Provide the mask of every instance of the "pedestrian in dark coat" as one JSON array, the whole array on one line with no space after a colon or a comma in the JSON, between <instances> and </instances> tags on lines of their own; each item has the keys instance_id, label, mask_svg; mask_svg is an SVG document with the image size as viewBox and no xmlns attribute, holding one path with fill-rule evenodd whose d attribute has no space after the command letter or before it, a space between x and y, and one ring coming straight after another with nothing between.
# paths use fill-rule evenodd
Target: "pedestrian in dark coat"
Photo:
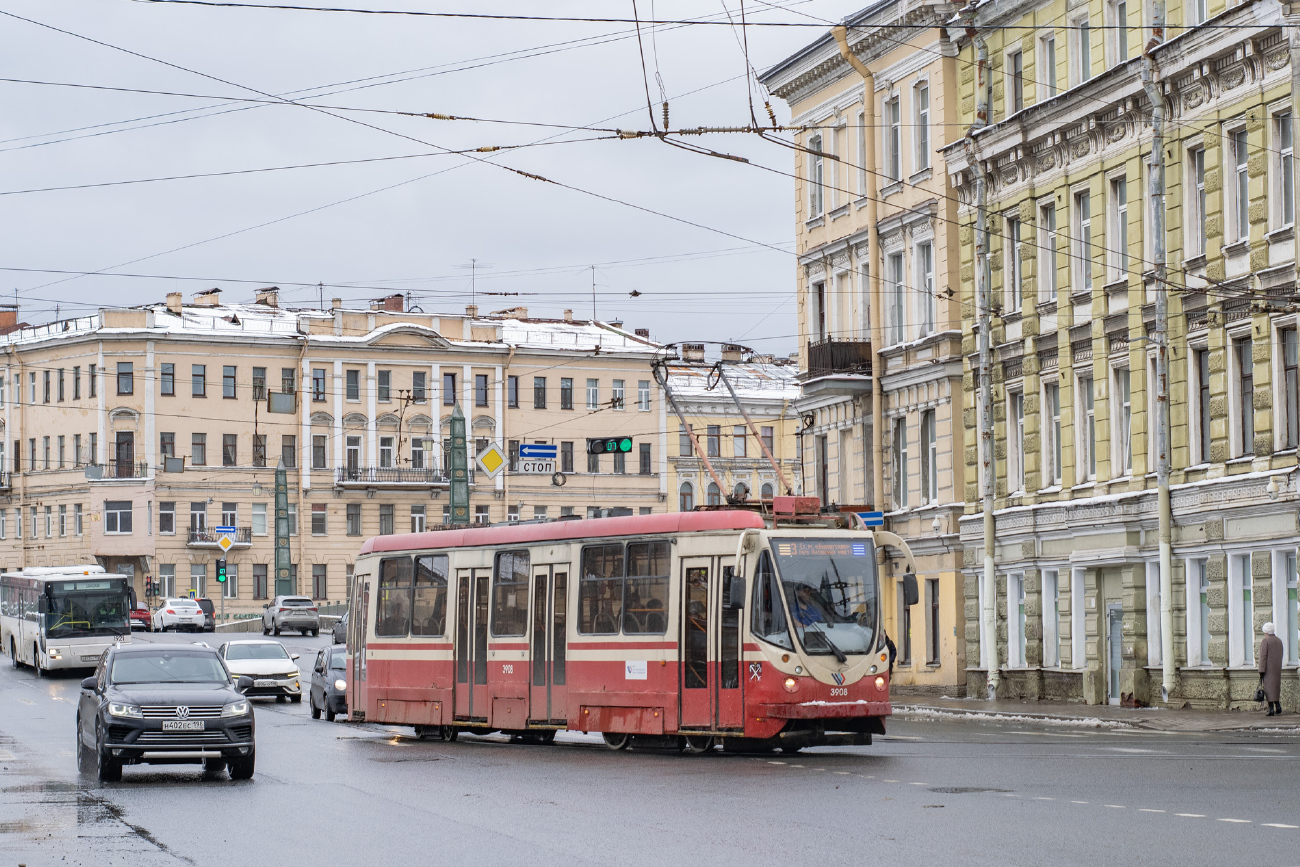
<instances>
[{"instance_id":1,"label":"pedestrian in dark coat","mask_svg":"<svg viewBox=\"0 0 1300 867\"><path fill-rule=\"evenodd\" d=\"M1275 628L1273 622L1267 622L1262 628L1265 635L1261 642L1258 657L1258 669L1260 673L1260 686L1268 703L1268 717L1281 714L1280 695L1281 675L1284 650L1282 642L1275 634Z\"/></svg>"},{"instance_id":2,"label":"pedestrian in dark coat","mask_svg":"<svg viewBox=\"0 0 1300 867\"><path fill-rule=\"evenodd\" d=\"M885 643L888 654L888 664L890 677L892 678L897 651L895 644L886 632L885 637Z\"/></svg>"}]
</instances>

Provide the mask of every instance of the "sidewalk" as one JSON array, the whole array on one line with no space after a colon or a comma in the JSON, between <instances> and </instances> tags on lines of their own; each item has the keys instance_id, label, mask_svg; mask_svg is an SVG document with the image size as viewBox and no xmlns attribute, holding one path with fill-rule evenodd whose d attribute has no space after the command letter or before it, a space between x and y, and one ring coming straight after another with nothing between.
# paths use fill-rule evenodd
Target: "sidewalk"
<instances>
[{"instance_id":1,"label":"sidewalk","mask_svg":"<svg viewBox=\"0 0 1300 867\"><path fill-rule=\"evenodd\" d=\"M1300 714L1286 713L1278 717L1266 717L1264 711L1222 711L1162 708L1126 708L1108 705L1089 705L1051 701L954 699L923 696L895 696L893 707L895 717L911 719L973 719L1034 722L1065 726L1099 728L1127 728L1152 731L1213 732L1276 730L1300 733Z\"/></svg>"}]
</instances>

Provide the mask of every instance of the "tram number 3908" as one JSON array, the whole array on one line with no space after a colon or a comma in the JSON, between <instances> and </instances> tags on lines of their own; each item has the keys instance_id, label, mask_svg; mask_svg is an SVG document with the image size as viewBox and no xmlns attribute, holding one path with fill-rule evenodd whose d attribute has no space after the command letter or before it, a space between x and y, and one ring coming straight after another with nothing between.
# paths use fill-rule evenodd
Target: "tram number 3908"
<instances>
[{"instance_id":1,"label":"tram number 3908","mask_svg":"<svg viewBox=\"0 0 1300 867\"><path fill-rule=\"evenodd\" d=\"M513 664L503 664L502 667L503 674L513 674Z\"/></svg>"},{"instance_id":2,"label":"tram number 3908","mask_svg":"<svg viewBox=\"0 0 1300 867\"><path fill-rule=\"evenodd\" d=\"M830 694L832 697L843 696L847 696L848 692L847 688L830 688Z\"/></svg>"}]
</instances>

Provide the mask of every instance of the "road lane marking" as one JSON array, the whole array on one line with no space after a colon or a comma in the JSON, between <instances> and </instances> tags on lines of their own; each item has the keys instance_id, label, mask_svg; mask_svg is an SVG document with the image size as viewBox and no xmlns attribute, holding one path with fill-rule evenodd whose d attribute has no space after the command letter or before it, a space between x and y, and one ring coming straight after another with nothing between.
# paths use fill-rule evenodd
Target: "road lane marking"
<instances>
[{"instance_id":1,"label":"road lane marking","mask_svg":"<svg viewBox=\"0 0 1300 867\"><path fill-rule=\"evenodd\" d=\"M1039 796L1041 797L1036 797L1035 800L1046 801L1052 801L1056 799L1049 797L1043 797Z\"/></svg>"},{"instance_id":2,"label":"road lane marking","mask_svg":"<svg viewBox=\"0 0 1300 867\"><path fill-rule=\"evenodd\" d=\"M851 775L851 772L835 771L834 774L841 775Z\"/></svg>"},{"instance_id":3,"label":"road lane marking","mask_svg":"<svg viewBox=\"0 0 1300 867\"><path fill-rule=\"evenodd\" d=\"M1139 812L1158 813L1164 813L1167 811L1159 809L1143 808L1139 808Z\"/></svg>"},{"instance_id":4,"label":"road lane marking","mask_svg":"<svg viewBox=\"0 0 1300 867\"><path fill-rule=\"evenodd\" d=\"M1072 800L1071 803L1073 804L1077 804L1086 805L1090 803L1086 801Z\"/></svg>"},{"instance_id":5,"label":"road lane marking","mask_svg":"<svg viewBox=\"0 0 1300 867\"><path fill-rule=\"evenodd\" d=\"M786 762L778 761L770 761L767 763L774 765L784 765L788 764Z\"/></svg>"},{"instance_id":6,"label":"road lane marking","mask_svg":"<svg viewBox=\"0 0 1300 867\"><path fill-rule=\"evenodd\" d=\"M1252 823L1251 820L1238 819L1232 818L1219 818L1218 821L1229 823L1243 824L1247 824Z\"/></svg>"},{"instance_id":7,"label":"road lane marking","mask_svg":"<svg viewBox=\"0 0 1300 867\"><path fill-rule=\"evenodd\" d=\"M1202 814L1176 813L1178 814L1174 814L1179 817L1196 818L1206 818L1206 815Z\"/></svg>"},{"instance_id":8,"label":"road lane marking","mask_svg":"<svg viewBox=\"0 0 1300 867\"><path fill-rule=\"evenodd\" d=\"M1122 805L1105 804L1104 807L1108 808L1121 809L1125 809L1126 807Z\"/></svg>"},{"instance_id":9,"label":"road lane marking","mask_svg":"<svg viewBox=\"0 0 1300 867\"><path fill-rule=\"evenodd\" d=\"M35 702L29 699L20 697L17 700L25 705L34 706Z\"/></svg>"},{"instance_id":10,"label":"road lane marking","mask_svg":"<svg viewBox=\"0 0 1300 867\"><path fill-rule=\"evenodd\" d=\"M899 782L898 780L886 779L882 781L888 783L895 783Z\"/></svg>"},{"instance_id":11,"label":"road lane marking","mask_svg":"<svg viewBox=\"0 0 1300 867\"><path fill-rule=\"evenodd\" d=\"M1269 827L1287 829L1295 829L1300 828L1300 826L1287 824L1275 823L1262 823L1261 827Z\"/></svg>"}]
</instances>

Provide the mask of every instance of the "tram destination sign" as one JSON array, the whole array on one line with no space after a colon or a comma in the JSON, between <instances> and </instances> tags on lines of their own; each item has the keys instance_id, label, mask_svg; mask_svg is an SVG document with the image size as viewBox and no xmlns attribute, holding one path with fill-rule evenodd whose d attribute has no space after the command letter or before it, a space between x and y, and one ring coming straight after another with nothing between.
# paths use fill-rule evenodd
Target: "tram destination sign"
<instances>
[{"instance_id":1,"label":"tram destination sign","mask_svg":"<svg viewBox=\"0 0 1300 867\"><path fill-rule=\"evenodd\" d=\"M528 443L520 443L517 466L519 472L526 474L553 475L557 470L558 446L554 444Z\"/></svg>"}]
</instances>

